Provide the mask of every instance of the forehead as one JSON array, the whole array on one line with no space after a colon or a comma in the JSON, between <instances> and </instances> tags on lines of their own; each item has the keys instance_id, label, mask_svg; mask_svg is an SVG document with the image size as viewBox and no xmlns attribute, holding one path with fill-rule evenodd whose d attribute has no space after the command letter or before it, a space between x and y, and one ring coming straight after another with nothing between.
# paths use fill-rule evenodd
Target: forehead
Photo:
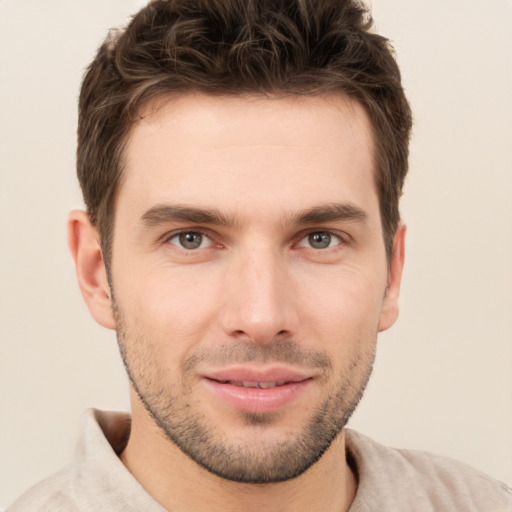
<instances>
[{"instance_id":1,"label":"forehead","mask_svg":"<svg viewBox=\"0 0 512 512\"><path fill-rule=\"evenodd\" d=\"M145 107L138 122L133 128L126 147L124 177L119 200L128 199L132 208L144 208L163 202L200 203L206 207L245 208L252 204L256 208L275 207L278 202L284 208L305 208L309 197L312 203L346 200L365 201L364 195L371 194L375 200L373 142L371 126L364 108L357 102L341 95L306 97L272 97L240 96L230 97L189 94L162 97Z\"/></svg>"}]
</instances>

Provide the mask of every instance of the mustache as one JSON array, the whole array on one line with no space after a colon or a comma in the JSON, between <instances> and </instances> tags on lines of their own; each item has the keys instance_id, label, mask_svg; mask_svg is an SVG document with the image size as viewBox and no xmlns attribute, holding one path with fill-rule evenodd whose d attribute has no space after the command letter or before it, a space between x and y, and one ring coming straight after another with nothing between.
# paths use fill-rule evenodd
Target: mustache
<instances>
[{"instance_id":1,"label":"mustache","mask_svg":"<svg viewBox=\"0 0 512 512\"><path fill-rule=\"evenodd\" d=\"M202 349L187 356L181 363L181 370L185 373L192 371L197 365L205 363L218 366L234 364L257 363L261 364L282 363L301 367L318 369L327 374L332 368L332 361L326 353L316 350L302 347L292 340L275 339L265 344L258 344L246 341L235 341L209 349Z\"/></svg>"}]
</instances>

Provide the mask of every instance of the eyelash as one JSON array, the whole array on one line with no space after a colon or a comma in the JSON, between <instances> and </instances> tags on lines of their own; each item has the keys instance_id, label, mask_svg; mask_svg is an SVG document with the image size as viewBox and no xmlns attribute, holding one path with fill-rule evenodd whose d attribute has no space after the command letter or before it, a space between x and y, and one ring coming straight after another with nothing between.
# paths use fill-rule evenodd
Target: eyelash
<instances>
[{"instance_id":1,"label":"eyelash","mask_svg":"<svg viewBox=\"0 0 512 512\"><path fill-rule=\"evenodd\" d=\"M303 242L309 239L309 243L311 243L310 237L314 235L320 235L325 236L326 234L329 238L328 243L330 244L326 247L311 247L309 244L307 247L312 249L316 249L320 251L334 248L344 243L343 237L339 234L335 232L327 230L319 230L317 231L310 231L303 235L300 239L298 245L301 246ZM336 244L331 247L330 243L334 239L338 240Z\"/></svg>"},{"instance_id":2,"label":"eyelash","mask_svg":"<svg viewBox=\"0 0 512 512\"><path fill-rule=\"evenodd\" d=\"M202 247L198 247L194 249L188 249L172 242L173 239L182 235L192 234L199 235L210 240L210 244L214 242L211 236L205 232L199 229L194 230L193 228L188 230L181 230L170 234L164 238L164 242L169 243L176 246L185 251L190 252L194 252L195 250L202 249ZM202 239L201 244L202 246L203 241Z\"/></svg>"},{"instance_id":3,"label":"eyelash","mask_svg":"<svg viewBox=\"0 0 512 512\"><path fill-rule=\"evenodd\" d=\"M308 239L307 238L313 235L327 235L330 237L329 241L329 246L320 248L316 248L309 246L305 246L307 248L319 251L324 251L329 249L333 249L341 245L345 245L348 243L347 239L348 235L325 229L323 230L317 229L315 230L310 230L304 233L301 233L297 243L293 245L305 247L301 243ZM209 247L201 247L205 239L202 239L199 246L195 248L186 248L181 245L172 242L173 239L182 235L192 234L199 235L202 237L207 238L210 242L209 246L215 243L211 235L200 229L190 229L186 230L180 230L169 234L162 240L166 243L170 243L187 252L194 252L200 249L204 249ZM330 244L333 238L338 241L332 247ZM218 244L220 248L222 244Z\"/></svg>"}]
</instances>

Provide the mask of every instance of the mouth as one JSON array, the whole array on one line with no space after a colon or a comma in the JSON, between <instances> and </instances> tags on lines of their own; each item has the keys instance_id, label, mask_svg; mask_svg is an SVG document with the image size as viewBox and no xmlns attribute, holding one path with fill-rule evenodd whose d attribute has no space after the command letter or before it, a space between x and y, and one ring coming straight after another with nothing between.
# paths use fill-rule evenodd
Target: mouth
<instances>
[{"instance_id":1,"label":"mouth","mask_svg":"<svg viewBox=\"0 0 512 512\"><path fill-rule=\"evenodd\" d=\"M239 387L250 388L269 389L288 384L289 382L284 380L280 381L267 382L247 381L231 381L228 380L224 381L216 381L222 384L228 384Z\"/></svg>"},{"instance_id":2,"label":"mouth","mask_svg":"<svg viewBox=\"0 0 512 512\"><path fill-rule=\"evenodd\" d=\"M234 368L217 372L212 372L204 375L202 380L206 386L212 393L215 398L225 405L240 411L256 413L266 413L275 412L295 402L302 396L313 381L313 376L278 367L265 370L258 370L246 368Z\"/></svg>"}]
</instances>

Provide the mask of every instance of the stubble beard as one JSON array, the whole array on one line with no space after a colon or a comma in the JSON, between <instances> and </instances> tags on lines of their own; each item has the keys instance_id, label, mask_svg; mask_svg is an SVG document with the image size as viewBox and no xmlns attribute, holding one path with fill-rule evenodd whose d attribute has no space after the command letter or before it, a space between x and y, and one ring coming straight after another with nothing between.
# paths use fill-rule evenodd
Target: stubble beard
<instances>
[{"instance_id":1,"label":"stubble beard","mask_svg":"<svg viewBox=\"0 0 512 512\"><path fill-rule=\"evenodd\" d=\"M371 350L362 351L354 355L344 375L340 377L334 389L315 410L307 424L294 436L252 445L236 443L225 437L216 436L214 426L199 412L193 410L193 404L185 399L190 391L190 385L183 384L178 392L176 385L167 385L157 352L151 352L152 345L140 333L129 338L124 319L119 309L115 306L117 337L122 359L131 383L141 402L167 439L176 445L187 456L214 475L235 482L260 484L275 483L292 479L302 474L320 459L345 426L362 397L371 373L375 356L375 339L371 344ZM321 352L301 349L294 341L277 339L266 345L240 343L227 347L216 355L216 362L222 359L228 362L290 362L305 361L323 368L325 380L330 376L331 363L327 356ZM241 413L245 423L249 427L263 430L270 429L278 419L279 413ZM195 365L205 358L196 354L182 362L181 370L190 372Z\"/></svg>"}]
</instances>

